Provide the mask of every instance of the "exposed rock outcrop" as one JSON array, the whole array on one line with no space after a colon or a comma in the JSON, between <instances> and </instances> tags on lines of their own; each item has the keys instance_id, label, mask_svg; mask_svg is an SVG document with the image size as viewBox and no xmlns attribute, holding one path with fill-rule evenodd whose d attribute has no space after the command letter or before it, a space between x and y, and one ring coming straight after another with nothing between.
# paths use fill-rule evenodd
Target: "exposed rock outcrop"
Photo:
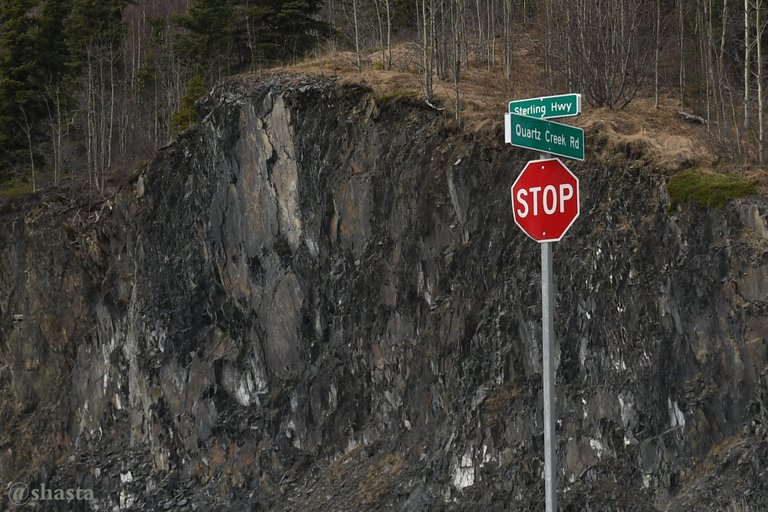
<instances>
[{"instance_id":1,"label":"exposed rock outcrop","mask_svg":"<svg viewBox=\"0 0 768 512\"><path fill-rule=\"evenodd\" d=\"M215 90L201 106L201 123L159 154L146 171L116 197L86 210L55 215L42 208L3 214L0 229L0 482L94 489L94 502L52 502L52 510L404 510L541 510L543 500L540 359L539 248L513 225L508 190L528 155L494 140L463 134L436 112L408 99L379 104L367 89L297 76L278 76L256 83L241 77ZM737 499L768 508L766 413L768 402L768 205L757 197L733 202L721 211L689 207L670 213L663 179L626 159L570 164L582 182L581 217L555 251L558 354L558 476L562 510L715 510Z\"/></svg>"}]
</instances>

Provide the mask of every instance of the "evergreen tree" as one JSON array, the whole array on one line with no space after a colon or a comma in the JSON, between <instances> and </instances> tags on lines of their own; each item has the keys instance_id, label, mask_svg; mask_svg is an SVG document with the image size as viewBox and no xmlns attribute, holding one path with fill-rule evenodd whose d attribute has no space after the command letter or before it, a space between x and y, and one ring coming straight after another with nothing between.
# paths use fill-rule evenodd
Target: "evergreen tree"
<instances>
[{"instance_id":1,"label":"evergreen tree","mask_svg":"<svg viewBox=\"0 0 768 512\"><path fill-rule=\"evenodd\" d=\"M27 137L24 133L24 128L30 129L41 112L41 94L42 88L39 63L40 55L35 51L39 48L36 43L37 27L32 11L37 4L36 0L4 0L0 5L0 181L8 178L12 169L23 163L28 144ZM26 120L22 126L22 119Z\"/></svg>"},{"instance_id":2,"label":"evergreen tree","mask_svg":"<svg viewBox=\"0 0 768 512\"><path fill-rule=\"evenodd\" d=\"M197 121L197 114L194 105L195 102L205 94L204 81L199 75L191 78L187 85L186 92L181 101L180 110L172 115L171 122L172 132L179 133L194 125Z\"/></svg>"},{"instance_id":3,"label":"evergreen tree","mask_svg":"<svg viewBox=\"0 0 768 512\"><path fill-rule=\"evenodd\" d=\"M284 33L287 37L283 40L282 51L280 57L284 59L306 54L318 43L330 35L332 29L325 23L318 20L318 15L322 7L322 2L317 0L284 0L276 18L276 23L279 33Z\"/></svg>"},{"instance_id":4,"label":"evergreen tree","mask_svg":"<svg viewBox=\"0 0 768 512\"><path fill-rule=\"evenodd\" d=\"M47 147L45 153L49 158L46 163L53 172L54 184L58 185L62 169L62 144L70 126L70 111L68 106L72 104L71 93L66 74L69 54L65 41L65 20L70 16L72 0L44 0L39 18L38 42L41 48L40 55L40 64L43 70L44 88L45 117L41 124L45 127Z\"/></svg>"},{"instance_id":5,"label":"evergreen tree","mask_svg":"<svg viewBox=\"0 0 768 512\"><path fill-rule=\"evenodd\" d=\"M203 75L207 81L216 81L237 66L233 59L234 55L235 13L233 0L194 0L186 16L175 16L175 22L185 30L178 38L179 53L186 59L193 75Z\"/></svg>"},{"instance_id":6,"label":"evergreen tree","mask_svg":"<svg viewBox=\"0 0 768 512\"><path fill-rule=\"evenodd\" d=\"M64 44L65 36L65 27L64 22L71 13L72 0L44 0L38 24L39 24L38 43L41 47L40 58L40 64L46 76L46 81L51 85L57 85L64 75L69 57L66 44Z\"/></svg>"},{"instance_id":7,"label":"evergreen tree","mask_svg":"<svg viewBox=\"0 0 768 512\"><path fill-rule=\"evenodd\" d=\"M296 56L303 55L331 33L331 27L325 22L317 19L323 2L316 0L195 0L186 16L176 16L176 23L185 30L179 39L179 52L186 57L193 73L203 75L209 82L219 80L223 75L244 70L254 65L268 65L284 61Z\"/></svg>"},{"instance_id":8,"label":"evergreen tree","mask_svg":"<svg viewBox=\"0 0 768 512\"><path fill-rule=\"evenodd\" d=\"M241 2L240 9L245 13L239 19L253 25L237 31L241 36L240 44L249 46L253 60L260 64L273 64L306 54L319 42L328 37L333 32L327 23L317 18L323 3L317 0L257 0L253 2ZM241 40L243 32L251 37L245 41Z\"/></svg>"},{"instance_id":9,"label":"evergreen tree","mask_svg":"<svg viewBox=\"0 0 768 512\"><path fill-rule=\"evenodd\" d=\"M123 9L131 0L71 0L71 11L64 28L64 36L69 56L68 65L73 74L79 72L87 62L87 52L96 48L109 48L116 49L122 41L125 28L122 17Z\"/></svg>"}]
</instances>

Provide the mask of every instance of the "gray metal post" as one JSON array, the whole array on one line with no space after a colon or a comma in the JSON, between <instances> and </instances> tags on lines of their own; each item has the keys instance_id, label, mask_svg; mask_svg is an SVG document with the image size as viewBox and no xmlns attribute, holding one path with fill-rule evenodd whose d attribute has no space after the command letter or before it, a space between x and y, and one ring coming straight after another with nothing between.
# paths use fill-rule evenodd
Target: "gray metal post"
<instances>
[{"instance_id":1,"label":"gray metal post","mask_svg":"<svg viewBox=\"0 0 768 512\"><path fill-rule=\"evenodd\" d=\"M557 503L556 494L555 421L556 417L555 398L555 355L554 342L555 338L554 325L553 242L542 242L541 246L542 288L542 331L543 353L543 400L544 432L545 470L545 492L546 512L556 512Z\"/></svg>"},{"instance_id":2,"label":"gray metal post","mask_svg":"<svg viewBox=\"0 0 768 512\"><path fill-rule=\"evenodd\" d=\"M555 374L554 291L553 266L553 242L542 242L541 250L542 322L543 368L543 405L544 427L545 475L545 496L546 512L556 512L557 508L556 461L556 452L555 425L556 421L555 394ZM549 153L541 153L540 158L550 158Z\"/></svg>"}]
</instances>

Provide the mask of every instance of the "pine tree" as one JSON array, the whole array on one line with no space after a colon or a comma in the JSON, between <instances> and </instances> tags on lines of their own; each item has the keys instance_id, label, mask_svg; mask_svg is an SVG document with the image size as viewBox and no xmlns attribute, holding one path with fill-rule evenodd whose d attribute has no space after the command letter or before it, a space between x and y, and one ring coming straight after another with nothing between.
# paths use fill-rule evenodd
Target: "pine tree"
<instances>
[{"instance_id":1,"label":"pine tree","mask_svg":"<svg viewBox=\"0 0 768 512\"><path fill-rule=\"evenodd\" d=\"M68 65L72 72L79 72L87 63L87 51L96 47L116 49L121 43L125 27L122 17L123 9L131 0L71 0L71 11L64 28L64 36L69 56Z\"/></svg>"},{"instance_id":2,"label":"pine tree","mask_svg":"<svg viewBox=\"0 0 768 512\"><path fill-rule=\"evenodd\" d=\"M233 63L235 13L233 0L194 0L187 15L175 17L175 22L185 30L178 38L179 53L187 60L192 74L204 76L208 82L216 81L233 69Z\"/></svg>"},{"instance_id":3,"label":"pine tree","mask_svg":"<svg viewBox=\"0 0 768 512\"><path fill-rule=\"evenodd\" d=\"M66 64L69 59L67 47L63 42L65 38L65 21L70 14L72 5L71 0L44 0L38 24L39 28L37 39L40 46L40 64L46 76L46 81L52 85L57 84L62 78L66 70Z\"/></svg>"},{"instance_id":4,"label":"pine tree","mask_svg":"<svg viewBox=\"0 0 768 512\"><path fill-rule=\"evenodd\" d=\"M71 94L67 85L66 75L69 58L67 47L63 42L65 38L65 27L64 23L71 11L71 0L44 0L39 19L39 29L38 40L42 50L40 54L40 64L43 70L44 82L44 97L46 116L42 123L47 134L47 144L51 144L45 154L50 155L50 167L53 172L54 185L58 185L61 176L62 166L62 144L70 125L70 113L68 107L71 103Z\"/></svg>"},{"instance_id":5,"label":"pine tree","mask_svg":"<svg viewBox=\"0 0 768 512\"><path fill-rule=\"evenodd\" d=\"M251 36L248 42L254 60L258 63L267 65L285 61L305 54L332 33L331 26L317 18L323 3L316 0L256 0L258 1L241 3L239 9L245 14L238 19L247 20L252 24L247 31ZM243 34L242 28L238 33Z\"/></svg>"},{"instance_id":6,"label":"pine tree","mask_svg":"<svg viewBox=\"0 0 768 512\"><path fill-rule=\"evenodd\" d=\"M40 68L37 64L36 45L37 26L31 10L38 4L36 0L4 0L0 6L0 181L8 179L11 170L23 164L27 152L28 142L19 120L23 118L27 119L26 128L32 128L37 117L41 115L40 93L42 89L40 73Z\"/></svg>"},{"instance_id":7,"label":"pine tree","mask_svg":"<svg viewBox=\"0 0 768 512\"><path fill-rule=\"evenodd\" d=\"M195 102L205 94L205 88L203 78L198 75L191 78L187 85L186 92L181 101L180 110L172 115L171 121L172 131L175 133L179 133L194 125L197 121L197 114L194 105Z\"/></svg>"},{"instance_id":8,"label":"pine tree","mask_svg":"<svg viewBox=\"0 0 768 512\"><path fill-rule=\"evenodd\" d=\"M179 38L179 51L188 60L192 73L204 76L207 82L215 82L225 75L244 70L256 65L271 65L304 54L333 32L327 23L317 19L323 2L313 0L195 0L187 15L175 17L176 23L185 31Z\"/></svg>"}]
</instances>

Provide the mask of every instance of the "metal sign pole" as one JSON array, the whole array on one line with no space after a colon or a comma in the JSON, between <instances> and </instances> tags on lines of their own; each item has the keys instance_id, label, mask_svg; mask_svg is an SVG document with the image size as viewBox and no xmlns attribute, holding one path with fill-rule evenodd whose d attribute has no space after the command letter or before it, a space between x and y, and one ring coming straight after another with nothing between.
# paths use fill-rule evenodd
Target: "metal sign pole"
<instances>
[{"instance_id":1,"label":"metal sign pole","mask_svg":"<svg viewBox=\"0 0 768 512\"><path fill-rule=\"evenodd\" d=\"M544 427L545 475L545 496L546 512L556 512L557 507L556 462L555 420L556 416L555 401L555 375L554 290L553 267L553 242L542 242L541 247L541 256L542 316L543 372L543 405ZM541 153L540 159L552 158L549 153Z\"/></svg>"}]
</instances>

